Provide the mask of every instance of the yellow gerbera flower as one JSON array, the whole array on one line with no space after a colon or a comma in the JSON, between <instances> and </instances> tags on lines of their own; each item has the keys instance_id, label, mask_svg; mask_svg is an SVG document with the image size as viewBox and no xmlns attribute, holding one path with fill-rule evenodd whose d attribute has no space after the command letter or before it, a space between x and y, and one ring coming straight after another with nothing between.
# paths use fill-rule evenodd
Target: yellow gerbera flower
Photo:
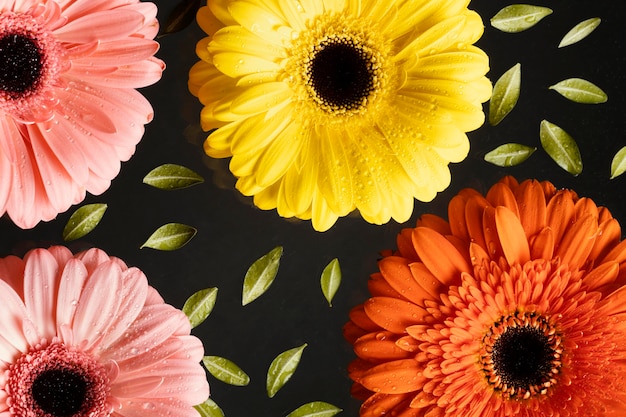
<instances>
[{"instance_id":1,"label":"yellow gerbera flower","mask_svg":"<svg viewBox=\"0 0 626 417\"><path fill-rule=\"evenodd\" d=\"M198 23L209 36L198 43L196 52L201 59L190 71L189 89L205 106L201 114L202 128L211 132L203 146L209 157L232 157L229 168L238 179L236 187L245 195L254 196L254 203L261 209L276 209L281 216L311 219L314 229L325 231L340 217L358 209L365 220L381 225L391 218L404 223L411 215L415 198L428 202L451 183L448 163L464 160L470 147L465 132L478 128L484 121L482 105L491 95L491 85L485 76L488 69L488 56L473 44L483 33L481 17L466 8L470 0L212 0L197 13Z\"/></svg>"}]
</instances>

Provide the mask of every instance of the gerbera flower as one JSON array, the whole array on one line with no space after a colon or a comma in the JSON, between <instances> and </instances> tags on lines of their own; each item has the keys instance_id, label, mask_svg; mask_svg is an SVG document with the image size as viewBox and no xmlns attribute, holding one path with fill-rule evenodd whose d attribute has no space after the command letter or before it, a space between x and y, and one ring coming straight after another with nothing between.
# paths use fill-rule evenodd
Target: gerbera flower
<instances>
[{"instance_id":1,"label":"gerbera flower","mask_svg":"<svg viewBox=\"0 0 626 417\"><path fill-rule=\"evenodd\" d=\"M47 221L84 199L86 191L95 194L103 193L120 170L120 162L129 159L143 134L145 124L152 119L153 111L146 99L134 89L152 84L160 79L164 66L162 61L153 57L159 46L153 39L158 30L155 4L134 0L0 0L0 214L7 212L13 221L22 228L31 228L42 220Z\"/></svg>"},{"instance_id":2,"label":"gerbera flower","mask_svg":"<svg viewBox=\"0 0 626 417\"><path fill-rule=\"evenodd\" d=\"M414 229L404 229L398 237L398 252L385 254L368 284L372 298L352 310L344 332L359 357L349 367L355 395L364 400L360 416L487 416L619 416L626 410L626 345L626 241L620 241L620 226L607 209L568 190L556 190L552 183L527 180L520 184L508 176L492 187L485 197L470 188L460 192L448 205L449 222L433 215L424 215Z\"/></svg>"},{"instance_id":3,"label":"gerbera flower","mask_svg":"<svg viewBox=\"0 0 626 417\"><path fill-rule=\"evenodd\" d=\"M430 201L451 182L447 163L462 161L470 148L465 132L477 128L485 121L481 103L489 98L492 86L484 76L488 69L488 57L473 44L484 32L480 16L467 8L468 0L435 0L401 1L311 0L301 1L253 0L247 1L217 0L200 9L196 20L209 37L197 43L197 53L201 60L190 71L189 89L205 106L200 116L203 129L212 131L203 145L207 155L218 158L231 157L230 170L238 178L236 187L262 209L276 209L281 216L311 219L315 229L322 231L332 226L338 218L358 209L364 219L377 225L393 219L404 223L411 215L415 199Z\"/></svg>"},{"instance_id":4,"label":"gerbera flower","mask_svg":"<svg viewBox=\"0 0 626 417\"><path fill-rule=\"evenodd\" d=\"M192 406L205 400L209 393L206 376L199 362L203 354L203 346L198 339L190 335L190 322L182 312L165 303L154 288L150 287L144 274L136 268L129 268L119 259L107 256L102 250L92 249L74 256L65 247L53 247L48 250L37 249L30 252L22 259L12 256L0 260L0 303L3 307L0 328L0 415L4 417L138 417L142 416L197 417L197 413Z\"/></svg>"}]
</instances>

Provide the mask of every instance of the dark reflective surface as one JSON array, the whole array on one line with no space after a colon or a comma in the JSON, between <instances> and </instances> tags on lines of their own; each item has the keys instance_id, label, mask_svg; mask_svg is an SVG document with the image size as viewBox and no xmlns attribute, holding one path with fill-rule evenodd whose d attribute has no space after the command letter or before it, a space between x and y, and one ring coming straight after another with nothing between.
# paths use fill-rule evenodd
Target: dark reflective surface
<instances>
[{"instance_id":1,"label":"dark reflective surface","mask_svg":"<svg viewBox=\"0 0 626 417\"><path fill-rule=\"evenodd\" d=\"M232 188L234 181L227 170L227 162L205 158L201 146L204 135L198 127L200 105L187 89L187 72L195 60L195 43L205 35L193 24L181 32L159 38L161 49L157 54L168 66L159 84L143 90L155 108L155 116L133 158L122 166L122 171L102 196L88 196L84 203L105 202L109 207L100 225L91 234L67 246L76 251L94 245L142 269L168 302L179 307L195 291L209 287L219 287L217 305L208 320L193 331L205 344L206 354L228 357L242 367L252 378L248 387L231 387L210 377L213 398L230 417L283 416L302 404L317 400L330 402L344 409L343 416L357 416L359 403L349 396L350 383L345 368L354 355L340 333L350 308L367 298L366 280L375 269L379 251L395 247L395 235L404 227L413 226L418 215L428 212L446 216L447 201L463 187L474 187L483 192L503 175L552 181L558 187L569 187L607 207L622 224L626 224L626 175L609 181L611 158L626 142L626 48L625 31L626 7L622 1L559 0L544 3L555 12L526 33L508 34L492 29L488 19L507 3L485 0L476 0L470 6L481 14L487 27L479 44L491 58L489 78L494 80L518 61L522 66L522 94L514 111L497 127L487 125L469 134L472 146L468 159L452 166L452 185L429 204L416 202L413 218L405 224L370 225L356 216L340 219L329 232L316 233L308 222L284 220L273 211L260 211ZM23 254L32 247L63 244L61 233L73 209L31 230L18 230L6 217L0 220L0 255ZM562 127L576 139L583 158L584 172L576 178L559 168L540 147L539 124L544 118ZM285 247L277 279L266 294L245 307L241 307L241 287L246 270L252 262L279 244ZM164 162L185 165L205 177L205 184L167 193L142 184L143 175ZM270 400L265 393L265 378L270 362L278 353L307 342L300 366L291 380ZM154 230L167 222L181 222L198 228L198 234L186 247L170 253L138 248ZM571 103L547 87L569 77L585 78L603 88L610 100L600 106ZM518 142L539 148L531 158L516 168L499 168L483 161L484 153L506 142ZM337 256L343 272L343 282L330 309L320 290L319 277L324 265ZM594 33L578 44L558 49L559 40L574 24L592 17L602 17L602 23ZM160 21L164 21L176 3L172 0L157 0Z\"/></svg>"}]
</instances>

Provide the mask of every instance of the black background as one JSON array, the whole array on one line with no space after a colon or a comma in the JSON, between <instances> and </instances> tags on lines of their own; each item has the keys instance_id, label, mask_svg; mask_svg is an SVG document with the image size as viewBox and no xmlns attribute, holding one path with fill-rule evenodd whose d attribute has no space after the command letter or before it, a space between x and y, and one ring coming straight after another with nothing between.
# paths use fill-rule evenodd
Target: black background
<instances>
[{"instance_id":1,"label":"black background","mask_svg":"<svg viewBox=\"0 0 626 417\"><path fill-rule=\"evenodd\" d=\"M205 135L199 128L200 103L187 90L188 69L197 61L194 44L205 35L194 22L182 31L158 38L162 49L156 54L168 64L160 83L142 90L154 106L155 116L133 158L125 164L109 190L100 196L88 196L84 203L108 203L108 210L97 228L79 241L67 244L74 252L94 245L142 269L168 302L180 308L189 295L206 287L219 287L217 303L212 315L192 332L203 340L206 354L228 357L249 373L252 382L246 387L229 386L209 376L213 397L228 417L283 416L308 401L326 401L344 409L342 415L357 416L359 403L349 396L350 383L345 369L354 355L340 333L350 308L368 298L366 284L369 274L375 271L380 250L395 248L395 237L402 228L413 226L419 214L435 213L445 217L448 200L464 187L474 187L483 192L503 175L552 181L558 187L569 187L609 208L619 221L626 224L625 175L609 181L611 158L626 142L626 42L625 38L626 2L573 0L536 2L555 11L530 30L512 35L492 28L488 20L507 3L490 0L476 0L469 6L480 13L485 23L485 34L478 44L490 57L489 78L493 81L518 61L522 67L522 92L516 108L496 127L486 125L470 133L471 153L464 162L451 165L452 185L431 203L416 202L413 218L405 224L370 225L355 215L340 219L332 229L324 233L315 232L309 222L282 219L273 211L260 211L236 191L225 160L213 160L203 155L201 145ZM75 206L55 220L25 231L15 227L6 216L0 220L0 256L11 254L23 255L30 248L63 243L62 230ZM540 147L539 124L544 118L560 126L573 136L580 148L585 168L577 178L559 168ZM278 245L285 247L278 275L269 292L245 307L240 304L243 276L252 262ZM154 167L166 163L184 164L206 178L204 183L184 190L162 191L143 184L141 179ZM270 363L278 353L306 342L302 360L292 379L270 400L265 392L265 376ZM186 223L198 229L198 234L188 245L171 253L139 248L155 228L170 222ZM601 87L609 96L608 102L597 106L572 103L547 87L569 77L583 77ZM539 148L527 161L517 167L501 168L483 161L484 153L506 142L518 142ZM344 279L331 308L325 301L318 282L323 268L332 258L339 258ZM556 48L562 36L576 24L592 17L602 17L602 23L588 38L566 48ZM155 0L163 23L177 3L172 0Z\"/></svg>"}]
</instances>

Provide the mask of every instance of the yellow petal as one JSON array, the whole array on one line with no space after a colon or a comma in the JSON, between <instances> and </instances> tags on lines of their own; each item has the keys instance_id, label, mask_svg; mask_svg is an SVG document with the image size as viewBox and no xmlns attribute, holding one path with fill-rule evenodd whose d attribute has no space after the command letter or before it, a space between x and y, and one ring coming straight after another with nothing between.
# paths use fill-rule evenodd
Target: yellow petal
<instances>
[{"instance_id":1,"label":"yellow petal","mask_svg":"<svg viewBox=\"0 0 626 417\"><path fill-rule=\"evenodd\" d=\"M213 64L222 72L228 76L235 78L252 73L261 72L268 72L280 70L280 65L274 62L256 56L239 53L229 52L217 52L213 57Z\"/></svg>"},{"instance_id":2,"label":"yellow petal","mask_svg":"<svg viewBox=\"0 0 626 417\"><path fill-rule=\"evenodd\" d=\"M196 20L201 29L210 36L211 36L226 24L218 18L214 14L209 6L202 6L198 11L196 15ZM229 20L226 16L225 20Z\"/></svg>"},{"instance_id":3,"label":"yellow petal","mask_svg":"<svg viewBox=\"0 0 626 417\"><path fill-rule=\"evenodd\" d=\"M316 189L318 180L318 162L319 158L316 151L318 146L315 140L309 140L307 144L303 147L299 156L302 161L294 163L286 174L282 184L281 192L283 192L286 204L297 214L307 212L311 207L313 195Z\"/></svg>"},{"instance_id":4,"label":"yellow petal","mask_svg":"<svg viewBox=\"0 0 626 417\"><path fill-rule=\"evenodd\" d=\"M212 13L219 21L223 22L224 26L235 25L238 23L234 20L229 11L228 8L230 0L212 0L207 2L208 7Z\"/></svg>"},{"instance_id":5,"label":"yellow petal","mask_svg":"<svg viewBox=\"0 0 626 417\"><path fill-rule=\"evenodd\" d=\"M218 31L212 39L209 49L212 53L225 52L237 52L249 55L261 57L268 60L273 60L286 57L286 52L284 48L268 42L264 39L253 34L242 26L229 26Z\"/></svg>"},{"instance_id":6,"label":"yellow petal","mask_svg":"<svg viewBox=\"0 0 626 417\"><path fill-rule=\"evenodd\" d=\"M411 75L417 78L444 79L468 82L474 81L484 75L488 70L488 58L481 50L472 46L463 51L455 52L447 52L421 58L412 70Z\"/></svg>"},{"instance_id":7,"label":"yellow petal","mask_svg":"<svg viewBox=\"0 0 626 417\"><path fill-rule=\"evenodd\" d=\"M231 111L238 114L252 114L267 111L272 107L278 105L293 96L293 91L284 82L272 82L255 85L246 89L232 102Z\"/></svg>"},{"instance_id":8,"label":"yellow petal","mask_svg":"<svg viewBox=\"0 0 626 417\"><path fill-rule=\"evenodd\" d=\"M255 150L259 152L280 134L281 134L288 124L292 122L290 113L291 109L284 109L282 112L267 120L264 113L258 114L248 118L243 122L234 134L232 140L232 150L234 154L245 153L250 152Z\"/></svg>"},{"instance_id":9,"label":"yellow petal","mask_svg":"<svg viewBox=\"0 0 626 417\"><path fill-rule=\"evenodd\" d=\"M284 30L289 27L289 22L285 21L276 11L273 12L253 3L245 1L234 1L229 4L228 9L230 13L237 22L252 33L267 41L280 46L286 46L291 40L292 29Z\"/></svg>"},{"instance_id":10,"label":"yellow petal","mask_svg":"<svg viewBox=\"0 0 626 417\"><path fill-rule=\"evenodd\" d=\"M311 218L313 228L317 231L323 232L329 229L334 225L338 218L337 213L332 211L326 201L320 193L316 193L313 199Z\"/></svg>"},{"instance_id":11,"label":"yellow petal","mask_svg":"<svg viewBox=\"0 0 626 417\"><path fill-rule=\"evenodd\" d=\"M320 180L318 184L321 192L331 209L340 215L345 215L354 209L353 184L352 176L354 171L343 144L341 137L335 137L328 134L325 127L319 126L316 132L319 143Z\"/></svg>"},{"instance_id":12,"label":"yellow petal","mask_svg":"<svg viewBox=\"0 0 626 417\"><path fill-rule=\"evenodd\" d=\"M272 184L282 177L292 164L303 144L303 142L307 139L303 137L304 132L300 131L300 126L296 123L291 123L270 144L264 152L259 161L256 174L256 181L259 186L268 186Z\"/></svg>"}]
</instances>

